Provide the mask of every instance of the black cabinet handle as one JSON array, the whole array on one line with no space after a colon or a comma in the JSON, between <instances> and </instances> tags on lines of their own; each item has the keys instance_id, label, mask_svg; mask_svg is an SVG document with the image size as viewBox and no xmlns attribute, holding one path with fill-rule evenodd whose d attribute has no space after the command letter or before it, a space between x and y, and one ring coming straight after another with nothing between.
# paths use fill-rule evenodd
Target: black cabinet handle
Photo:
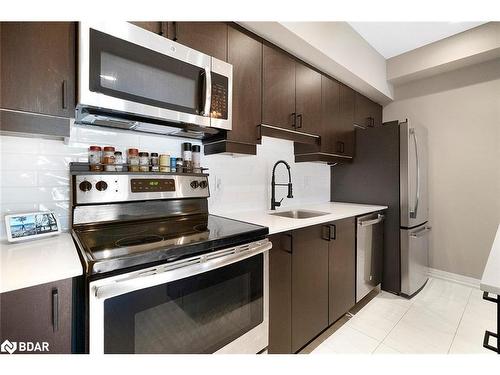
<instances>
[{"instance_id":1,"label":"black cabinet handle","mask_svg":"<svg viewBox=\"0 0 500 375\"><path fill-rule=\"evenodd\" d=\"M53 330L54 332L58 331L59 325L59 305L58 290L57 288L52 290L52 318Z\"/></svg>"},{"instance_id":2,"label":"black cabinet handle","mask_svg":"<svg viewBox=\"0 0 500 375\"><path fill-rule=\"evenodd\" d=\"M336 240L336 226L335 224L331 224L329 225L330 229L330 240Z\"/></svg>"},{"instance_id":3,"label":"black cabinet handle","mask_svg":"<svg viewBox=\"0 0 500 375\"><path fill-rule=\"evenodd\" d=\"M329 225L323 225L322 230L322 239L327 241L331 241L331 226Z\"/></svg>"},{"instance_id":4,"label":"black cabinet handle","mask_svg":"<svg viewBox=\"0 0 500 375\"><path fill-rule=\"evenodd\" d=\"M173 41L177 41L178 29L178 27L177 22L174 21L173 23L174 33L173 37Z\"/></svg>"},{"instance_id":5,"label":"black cabinet handle","mask_svg":"<svg viewBox=\"0 0 500 375\"><path fill-rule=\"evenodd\" d=\"M303 115L302 114L298 114L297 117L298 121L298 125L297 128L302 128Z\"/></svg>"},{"instance_id":6,"label":"black cabinet handle","mask_svg":"<svg viewBox=\"0 0 500 375\"><path fill-rule=\"evenodd\" d=\"M292 254L293 252L293 238L291 234L283 234L281 244L282 244L281 248L286 252Z\"/></svg>"},{"instance_id":7,"label":"black cabinet handle","mask_svg":"<svg viewBox=\"0 0 500 375\"><path fill-rule=\"evenodd\" d=\"M337 141L337 152L340 153L344 153L345 151L345 146L344 142L340 141Z\"/></svg>"},{"instance_id":8,"label":"black cabinet handle","mask_svg":"<svg viewBox=\"0 0 500 375\"><path fill-rule=\"evenodd\" d=\"M297 126L297 115L295 112L291 114L292 118L292 125L295 129Z\"/></svg>"},{"instance_id":9,"label":"black cabinet handle","mask_svg":"<svg viewBox=\"0 0 500 375\"><path fill-rule=\"evenodd\" d=\"M62 85L62 107L63 109L67 109L67 80L63 80Z\"/></svg>"}]
</instances>

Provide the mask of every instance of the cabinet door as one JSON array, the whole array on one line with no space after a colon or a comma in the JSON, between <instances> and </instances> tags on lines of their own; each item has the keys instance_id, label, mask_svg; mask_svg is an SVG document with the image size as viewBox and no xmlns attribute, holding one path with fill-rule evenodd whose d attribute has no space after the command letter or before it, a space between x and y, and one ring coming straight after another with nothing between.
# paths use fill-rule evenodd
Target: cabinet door
<instances>
[{"instance_id":1,"label":"cabinet door","mask_svg":"<svg viewBox=\"0 0 500 375\"><path fill-rule=\"evenodd\" d=\"M226 23L222 22L171 22L168 27L168 37L177 42L216 58L225 61L227 60L227 55L228 27Z\"/></svg>"},{"instance_id":2,"label":"cabinet door","mask_svg":"<svg viewBox=\"0 0 500 375\"><path fill-rule=\"evenodd\" d=\"M325 240L325 225L317 225L296 230L292 232L293 240L292 247L292 351L296 352L328 326L328 240Z\"/></svg>"},{"instance_id":3,"label":"cabinet door","mask_svg":"<svg viewBox=\"0 0 500 375\"><path fill-rule=\"evenodd\" d=\"M314 134L320 134L321 130L321 75L315 71L302 64L297 62L296 65L296 109L297 117L296 126L297 130Z\"/></svg>"},{"instance_id":4,"label":"cabinet door","mask_svg":"<svg viewBox=\"0 0 500 375\"><path fill-rule=\"evenodd\" d=\"M270 240L273 246L270 251L269 284L269 339L268 352L271 354L292 354L291 339L292 326L291 321L292 314L291 310L292 296L291 286L292 286L291 274L292 270L292 236L290 232L271 235Z\"/></svg>"},{"instance_id":5,"label":"cabinet door","mask_svg":"<svg viewBox=\"0 0 500 375\"><path fill-rule=\"evenodd\" d=\"M76 58L75 47L76 24L71 22L1 22L1 32L0 54L1 58L0 71L1 91L1 108L10 109L66 117L74 117L75 103L75 78L76 74L75 63Z\"/></svg>"},{"instance_id":6,"label":"cabinet door","mask_svg":"<svg viewBox=\"0 0 500 375\"><path fill-rule=\"evenodd\" d=\"M334 146L335 153L350 156L354 156L354 142L355 138L354 125L355 91L347 86L340 84L339 99L339 118L338 127L336 130L337 137Z\"/></svg>"},{"instance_id":7,"label":"cabinet door","mask_svg":"<svg viewBox=\"0 0 500 375\"><path fill-rule=\"evenodd\" d=\"M262 43L259 41L232 27L228 27L228 62L233 65L233 98L232 129L227 135L227 139L238 142L256 144L258 137L257 126L261 124L262 114Z\"/></svg>"},{"instance_id":8,"label":"cabinet door","mask_svg":"<svg viewBox=\"0 0 500 375\"><path fill-rule=\"evenodd\" d=\"M356 92L355 107L355 123L361 126L365 127L369 127L378 126L382 124L382 107L378 104L374 102L366 97Z\"/></svg>"},{"instance_id":9,"label":"cabinet door","mask_svg":"<svg viewBox=\"0 0 500 375\"><path fill-rule=\"evenodd\" d=\"M49 353L71 353L72 292L72 278L13 291L1 294L1 335L0 340L40 342L44 341L49 343Z\"/></svg>"},{"instance_id":10,"label":"cabinet door","mask_svg":"<svg viewBox=\"0 0 500 375\"><path fill-rule=\"evenodd\" d=\"M130 23L149 31L159 35L163 35L163 31L162 22L158 21L130 21Z\"/></svg>"},{"instance_id":11,"label":"cabinet door","mask_svg":"<svg viewBox=\"0 0 500 375\"><path fill-rule=\"evenodd\" d=\"M355 303L355 293L356 283L355 266L356 262L355 257L355 218L348 218L331 223L330 227L331 239L329 250L329 324L332 324L346 313Z\"/></svg>"},{"instance_id":12,"label":"cabinet door","mask_svg":"<svg viewBox=\"0 0 500 375\"><path fill-rule=\"evenodd\" d=\"M263 87L262 122L265 124L288 129L294 129L295 123L295 61L283 52L264 44L263 49Z\"/></svg>"},{"instance_id":13,"label":"cabinet door","mask_svg":"<svg viewBox=\"0 0 500 375\"><path fill-rule=\"evenodd\" d=\"M321 151L327 153L334 154L337 152L336 143L339 139L340 115L339 117L340 101L340 84L337 82L327 77L322 76L322 99L321 120L322 124L321 139Z\"/></svg>"}]
</instances>

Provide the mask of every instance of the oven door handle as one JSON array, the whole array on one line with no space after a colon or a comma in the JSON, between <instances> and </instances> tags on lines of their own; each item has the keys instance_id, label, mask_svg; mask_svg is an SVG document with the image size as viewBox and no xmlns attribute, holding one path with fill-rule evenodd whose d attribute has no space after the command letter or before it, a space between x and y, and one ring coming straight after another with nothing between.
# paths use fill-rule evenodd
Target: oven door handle
<instances>
[{"instance_id":1,"label":"oven door handle","mask_svg":"<svg viewBox=\"0 0 500 375\"><path fill-rule=\"evenodd\" d=\"M141 271L126 275L121 275L107 279L103 279L96 282L97 285L90 285L91 292L96 299L102 300L138 290L147 288L171 282L216 269L235 263L267 251L271 249L272 245L270 241L266 239L255 243L253 247L247 248L240 246L222 250L207 254L167 264L149 268Z\"/></svg>"}]
</instances>

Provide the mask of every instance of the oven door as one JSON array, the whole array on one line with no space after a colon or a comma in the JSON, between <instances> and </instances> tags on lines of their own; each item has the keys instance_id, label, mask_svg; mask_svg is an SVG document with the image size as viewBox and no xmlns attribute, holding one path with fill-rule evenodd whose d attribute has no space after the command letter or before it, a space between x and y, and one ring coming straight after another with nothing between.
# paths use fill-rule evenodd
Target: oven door
<instances>
[{"instance_id":1,"label":"oven door","mask_svg":"<svg viewBox=\"0 0 500 375\"><path fill-rule=\"evenodd\" d=\"M173 122L194 124L201 126L210 126L210 119L212 88L211 57L126 22L106 22L93 23L81 22L79 32L79 105ZM218 76L219 86L226 81Z\"/></svg>"},{"instance_id":2,"label":"oven door","mask_svg":"<svg viewBox=\"0 0 500 375\"><path fill-rule=\"evenodd\" d=\"M130 273L96 281L90 284L90 316L89 347L90 353L151 353L172 354L195 353L257 353L268 346L268 254L271 244L267 239L257 242Z\"/></svg>"}]
</instances>

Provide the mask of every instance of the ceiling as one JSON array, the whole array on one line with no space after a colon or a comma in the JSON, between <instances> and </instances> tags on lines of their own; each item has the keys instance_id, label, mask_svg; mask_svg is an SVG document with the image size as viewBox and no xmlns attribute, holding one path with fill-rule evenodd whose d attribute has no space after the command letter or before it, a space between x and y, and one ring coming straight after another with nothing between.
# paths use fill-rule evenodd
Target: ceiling
<instances>
[{"instance_id":1,"label":"ceiling","mask_svg":"<svg viewBox=\"0 0 500 375\"><path fill-rule=\"evenodd\" d=\"M352 27L373 47L383 56L387 59L392 57L453 35L480 25L486 22L348 22Z\"/></svg>"}]
</instances>

